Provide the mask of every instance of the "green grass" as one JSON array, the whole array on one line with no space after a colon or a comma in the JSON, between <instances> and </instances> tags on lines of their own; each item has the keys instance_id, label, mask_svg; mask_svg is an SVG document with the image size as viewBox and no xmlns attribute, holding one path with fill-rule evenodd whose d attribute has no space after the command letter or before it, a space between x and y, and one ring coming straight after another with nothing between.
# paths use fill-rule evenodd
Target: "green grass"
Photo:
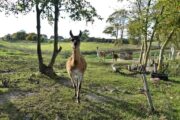
<instances>
[{"instance_id":1,"label":"green grass","mask_svg":"<svg viewBox=\"0 0 180 120\"><path fill-rule=\"evenodd\" d=\"M18 95L19 97L10 100L8 97L4 98L6 102L2 104L0 102L0 120L6 120L10 119L15 120L31 118L29 119L43 120L41 119L54 120L58 115L61 119L80 120L117 120L121 119L126 120L136 119L157 120L161 119L176 120L180 119L180 99L179 95L180 91L179 87L180 81L180 77L170 77L170 81L161 81L158 87L154 86L148 79L156 112L155 114L151 114L150 115L145 95L139 94L139 90L143 85L142 80L138 77L123 76L117 73L113 73L111 70L111 61L110 59L103 63L98 61L95 54L89 55L84 55L87 61L88 65L87 71L86 71L83 83L81 97L82 100L80 105L74 102L72 98L74 90L62 83L65 81L68 76L65 67L65 63L68 56L61 53L57 58L54 68L56 72L61 78L53 79L39 73L38 72L38 66L36 54L36 48L35 43L16 42L12 43L0 41L0 81L6 79L10 81L10 85L9 88L3 88L0 82L0 98L10 94L15 96ZM115 47L111 44L91 43L82 43L81 51L95 51L97 45L103 49L111 49ZM52 44L43 43L43 51L49 51L44 56L45 61L47 62L51 56L51 50ZM91 101L87 96L91 94L96 95L103 100L98 101ZM62 43L63 50L70 52L70 43ZM121 65L127 64L131 61L120 63L117 64ZM122 46L125 48L130 46Z\"/></svg>"},{"instance_id":2,"label":"green grass","mask_svg":"<svg viewBox=\"0 0 180 120\"><path fill-rule=\"evenodd\" d=\"M123 45L119 47L113 45L115 44L111 43L107 43L91 42L82 42L81 45L81 50L84 51L96 51L96 47L98 46L100 50L115 49L124 49L128 48L135 49L139 49L139 47L135 45ZM6 46L8 48L18 49L22 50L20 49L33 50L31 51L36 50L36 44L35 42L31 42L23 41L24 42L18 41L14 42L0 41L1 46ZM45 51L52 51L53 49L53 43L42 43L42 50ZM71 46L70 42L60 42L59 45L62 46L63 49L61 50L65 51L69 51L71 50ZM17 45L18 43L18 47Z\"/></svg>"}]
</instances>

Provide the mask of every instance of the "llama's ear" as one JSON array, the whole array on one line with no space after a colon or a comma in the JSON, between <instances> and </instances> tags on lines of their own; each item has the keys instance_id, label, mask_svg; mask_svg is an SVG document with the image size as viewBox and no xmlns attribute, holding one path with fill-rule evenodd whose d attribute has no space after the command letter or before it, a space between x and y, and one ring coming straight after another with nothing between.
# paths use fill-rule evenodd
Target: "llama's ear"
<instances>
[{"instance_id":1,"label":"llama's ear","mask_svg":"<svg viewBox=\"0 0 180 120\"><path fill-rule=\"evenodd\" d=\"M79 37L81 37L82 33L80 29Z\"/></svg>"},{"instance_id":2,"label":"llama's ear","mask_svg":"<svg viewBox=\"0 0 180 120\"><path fill-rule=\"evenodd\" d=\"M73 39L73 35L71 29L70 31L70 35Z\"/></svg>"}]
</instances>

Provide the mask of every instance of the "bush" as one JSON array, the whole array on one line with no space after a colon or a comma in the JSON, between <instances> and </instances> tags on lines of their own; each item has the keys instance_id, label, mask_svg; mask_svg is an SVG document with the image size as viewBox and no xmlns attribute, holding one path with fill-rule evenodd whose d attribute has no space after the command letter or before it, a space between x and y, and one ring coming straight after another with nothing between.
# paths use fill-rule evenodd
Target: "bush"
<instances>
[{"instance_id":1,"label":"bush","mask_svg":"<svg viewBox=\"0 0 180 120\"><path fill-rule=\"evenodd\" d=\"M33 33L29 33L26 38L26 40L31 41L36 41L37 39L37 34ZM48 40L44 37L42 37L41 40L41 42L46 42Z\"/></svg>"},{"instance_id":2,"label":"bush","mask_svg":"<svg viewBox=\"0 0 180 120\"><path fill-rule=\"evenodd\" d=\"M8 34L4 36L3 39L4 40L8 40L8 41L12 40L12 38L10 34Z\"/></svg>"},{"instance_id":3,"label":"bush","mask_svg":"<svg viewBox=\"0 0 180 120\"><path fill-rule=\"evenodd\" d=\"M20 32L13 33L12 36L13 40L25 40L26 39L26 35L27 35L25 31L18 31Z\"/></svg>"},{"instance_id":4,"label":"bush","mask_svg":"<svg viewBox=\"0 0 180 120\"><path fill-rule=\"evenodd\" d=\"M26 40L32 41L36 41L37 37L38 36L34 33L29 33L26 38Z\"/></svg>"},{"instance_id":5,"label":"bush","mask_svg":"<svg viewBox=\"0 0 180 120\"><path fill-rule=\"evenodd\" d=\"M140 44L140 41L136 39L129 39L129 43L133 45L137 45Z\"/></svg>"},{"instance_id":6,"label":"bush","mask_svg":"<svg viewBox=\"0 0 180 120\"><path fill-rule=\"evenodd\" d=\"M180 76L179 72L180 74L180 61L178 60L173 60L175 61L170 61L169 64L169 66L167 71L170 77L171 76Z\"/></svg>"}]
</instances>

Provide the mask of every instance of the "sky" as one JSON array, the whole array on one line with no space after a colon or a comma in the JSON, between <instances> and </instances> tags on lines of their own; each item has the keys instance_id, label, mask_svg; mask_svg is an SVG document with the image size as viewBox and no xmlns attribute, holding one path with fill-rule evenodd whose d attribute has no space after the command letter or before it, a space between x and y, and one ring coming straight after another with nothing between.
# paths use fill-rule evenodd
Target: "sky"
<instances>
[{"instance_id":1,"label":"sky","mask_svg":"<svg viewBox=\"0 0 180 120\"><path fill-rule=\"evenodd\" d=\"M120 9L124 8L128 6L127 2L122 2L124 3L117 2L117 0L88 0L96 9L98 14L104 19L102 20L94 20L96 21L92 24L93 23L88 23L88 25L85 21L81 21L75 22L68 18L63 19L59 19L59 23L58 25L59 29L58 34L66 38L69 38L69 31L72 30L74 35L79 34L80 29L82 31L86 29L89 30L90 34L90 37L96 37L107 38L111 38L111 36L109 35L104 34L103 31L108 24L107 22L106 24L106 20L110 14L114 12L116 9ZM5 16L4 12L0 13L0 28L1 26L0 33L0 37L2 37L7 34L11 34L21 30L25 30L27 33L34 32L36 33L36 17L35 13L32 12L26 15L22 15L14 16L15 15L6 16ZM48 35L49 38L52 34L53 36L53 26L49 24L47 20L45 19L43 19L41 25L41 33L44 34Z\"/></svg>"}]
</instances>

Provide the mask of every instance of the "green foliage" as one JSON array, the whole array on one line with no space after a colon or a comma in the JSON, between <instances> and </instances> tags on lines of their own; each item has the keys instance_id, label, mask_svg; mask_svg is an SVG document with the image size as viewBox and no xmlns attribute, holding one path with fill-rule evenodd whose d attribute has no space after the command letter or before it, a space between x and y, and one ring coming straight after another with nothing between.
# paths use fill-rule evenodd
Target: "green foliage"
<instances>
[{"instance_id":1,"label":"green foliage","mask_svg":"<svg viewBox=\"0 0 180 120\"><path fill-rule=\"evenodd\" d=\"M170 76L174 76L175 77L180 76L179 72L180 74L180 61L179 60L175 60L173 61L169 61L168 64L170 64L167 71Z\"/></svg>"},{"instance_id":2,"label":"green foliage","mask_svg":"<svg viewBox=\"0 0 180 120\"><path fill-rule=\"evenodd\" d=\"M47 4L46 2L43 12L43 16L48 18L48 20L51 24L55 17L53 10L52 12L52 7L55 5L59 6L58 9L59 7L59 12L62 13L61 12L63 13L67 13L71 19L75 21L77 20L79 21L84 20L88 22L93 22L94 20L94 18L102 19L97 13L95 8L90 4L91 3L85 0L81 1L82 0L65 0L61 1L57 0L51 1L52 0L47 0ZM65 16L63 16L63 14L60 14L60 17L63 18L65 18ZM40 3L44 4L42 0Z\"/></svg>"},{"instance_id":3,"label":"green foliage","mask_svg":"<svg viewBox=\"0 0 180 120\"><path fill-rule=\"evenodd\" d=\"M15 40L26 40L26 32L24 31L19 31L17 32L12 34L12 38Z\"/></svg>"},{"instance_id":4,"label":"green foliage","mask_svg":"<svg viewBox=\"0 0 180 120\"><path fill-rule=\"evenodd\" d=\"M88 30L84 30L82 33L81 39L84 41L87 41L89 37L89 31Z\"/></svg>"},{"instance_id":5,"label":"green foliage","mask_svg":"<svg viewBox=\"0 0 180 120\"><path fill-rule=\"evenodd\" d=\"M128 36L130 44L139 44L141 41L141 26L138 20L133 20L135 21L129 21L128 26L127 30L128 28Z\"/></svg>"},{"instance_id":6,"label":"green foliage","mask_svg":"<svg viewBox=\"0 0 180 120\"><path fill-rule=\"evenodd\" d=\"M116 37L116 31L114 30L114 26L107 26L103 32L103 33L107 34L111 34L109 35Z\"/></svg>"},{"instance_id":7,"label":"green foliage","mask_svg":"<svg viewBox=\"0 0 180 120\"><path fill-rule=\"evenodd\" d=\"M37 37L38 36L34 33L29 33L26 38L26 40L32 41L36 41Z\"/></svg>"},{"instance_id":8,"label":"green foliage","mask_svg":"<svg viewBox=\"0 0 180 120\"><path fill-rule=\"evenodd\" d=\"M163 6L164 6L164 11L160 18L160 22L161 21L158 26L157 34L156 35L158 36L158 40L162 42L163 41L165 41L168 36L168 32L169 34L170 32L173 28L178 28L175 31L175 33L172 38L171 43L177 43L177 42L179 39L177 34L178 34L180 30L178 29L179 27L180 13L179 15L178 9L180 2L177 0L172 1L166 0L163 1L159 0L159 1L156 5L154 9L157 11Z\"/></svg>"},{"instance_id":9,"label":"green foliage","mask_svg":"<svg viewBox=\"0 0 180 120\"><path fill-rule=\"evenodd\" d=\"M118 24L120 26L124 26L124 24L128 21L126 21L128 17L128 15L127 10L123 9L119 10L117 10L110 15L107 20L107 22L114 24Z\"/></svg>"},{"instance_id":10,"label":"green foliage","mask_svg":"<svg viewBox=\"0 0 180 120\"><path fill-rule=\"evenodd\" d=\"M123 9L119 9L121 10L117 10L114 12L108 17L107 22L111 24L107 27L106 26L105 30L102 32L106 34L111 34L109 35L116 37L116 40L119 39L119 30L120 32L120 37L121 35L120 39L123 39L124 31L126 29L125 27L127 23L128 19L128 14L127 10ZM115 42L118 43L118 41Z\"/></svg>"},{"instance_id":11,"label":"green foliage","mask_svg":"<svg viewBox=\"0 0 180 120\"><path fill-rule=\"evenodd\" d=\"M140 40L138 39L129 38L129 40L128 38L129 44L137 45L140 44Z\"/></svg>"},{"instance_id":12,"label":"green foliage","mask_svg":"<svg viewBox=\"0 0 180 120\"><path fill-rule=\"evenodd\" d=\"M4 40L8 40L8 41L12 40L12 38L10 34L8 34L3 37Z\"/></svg>"}]
</instances>

